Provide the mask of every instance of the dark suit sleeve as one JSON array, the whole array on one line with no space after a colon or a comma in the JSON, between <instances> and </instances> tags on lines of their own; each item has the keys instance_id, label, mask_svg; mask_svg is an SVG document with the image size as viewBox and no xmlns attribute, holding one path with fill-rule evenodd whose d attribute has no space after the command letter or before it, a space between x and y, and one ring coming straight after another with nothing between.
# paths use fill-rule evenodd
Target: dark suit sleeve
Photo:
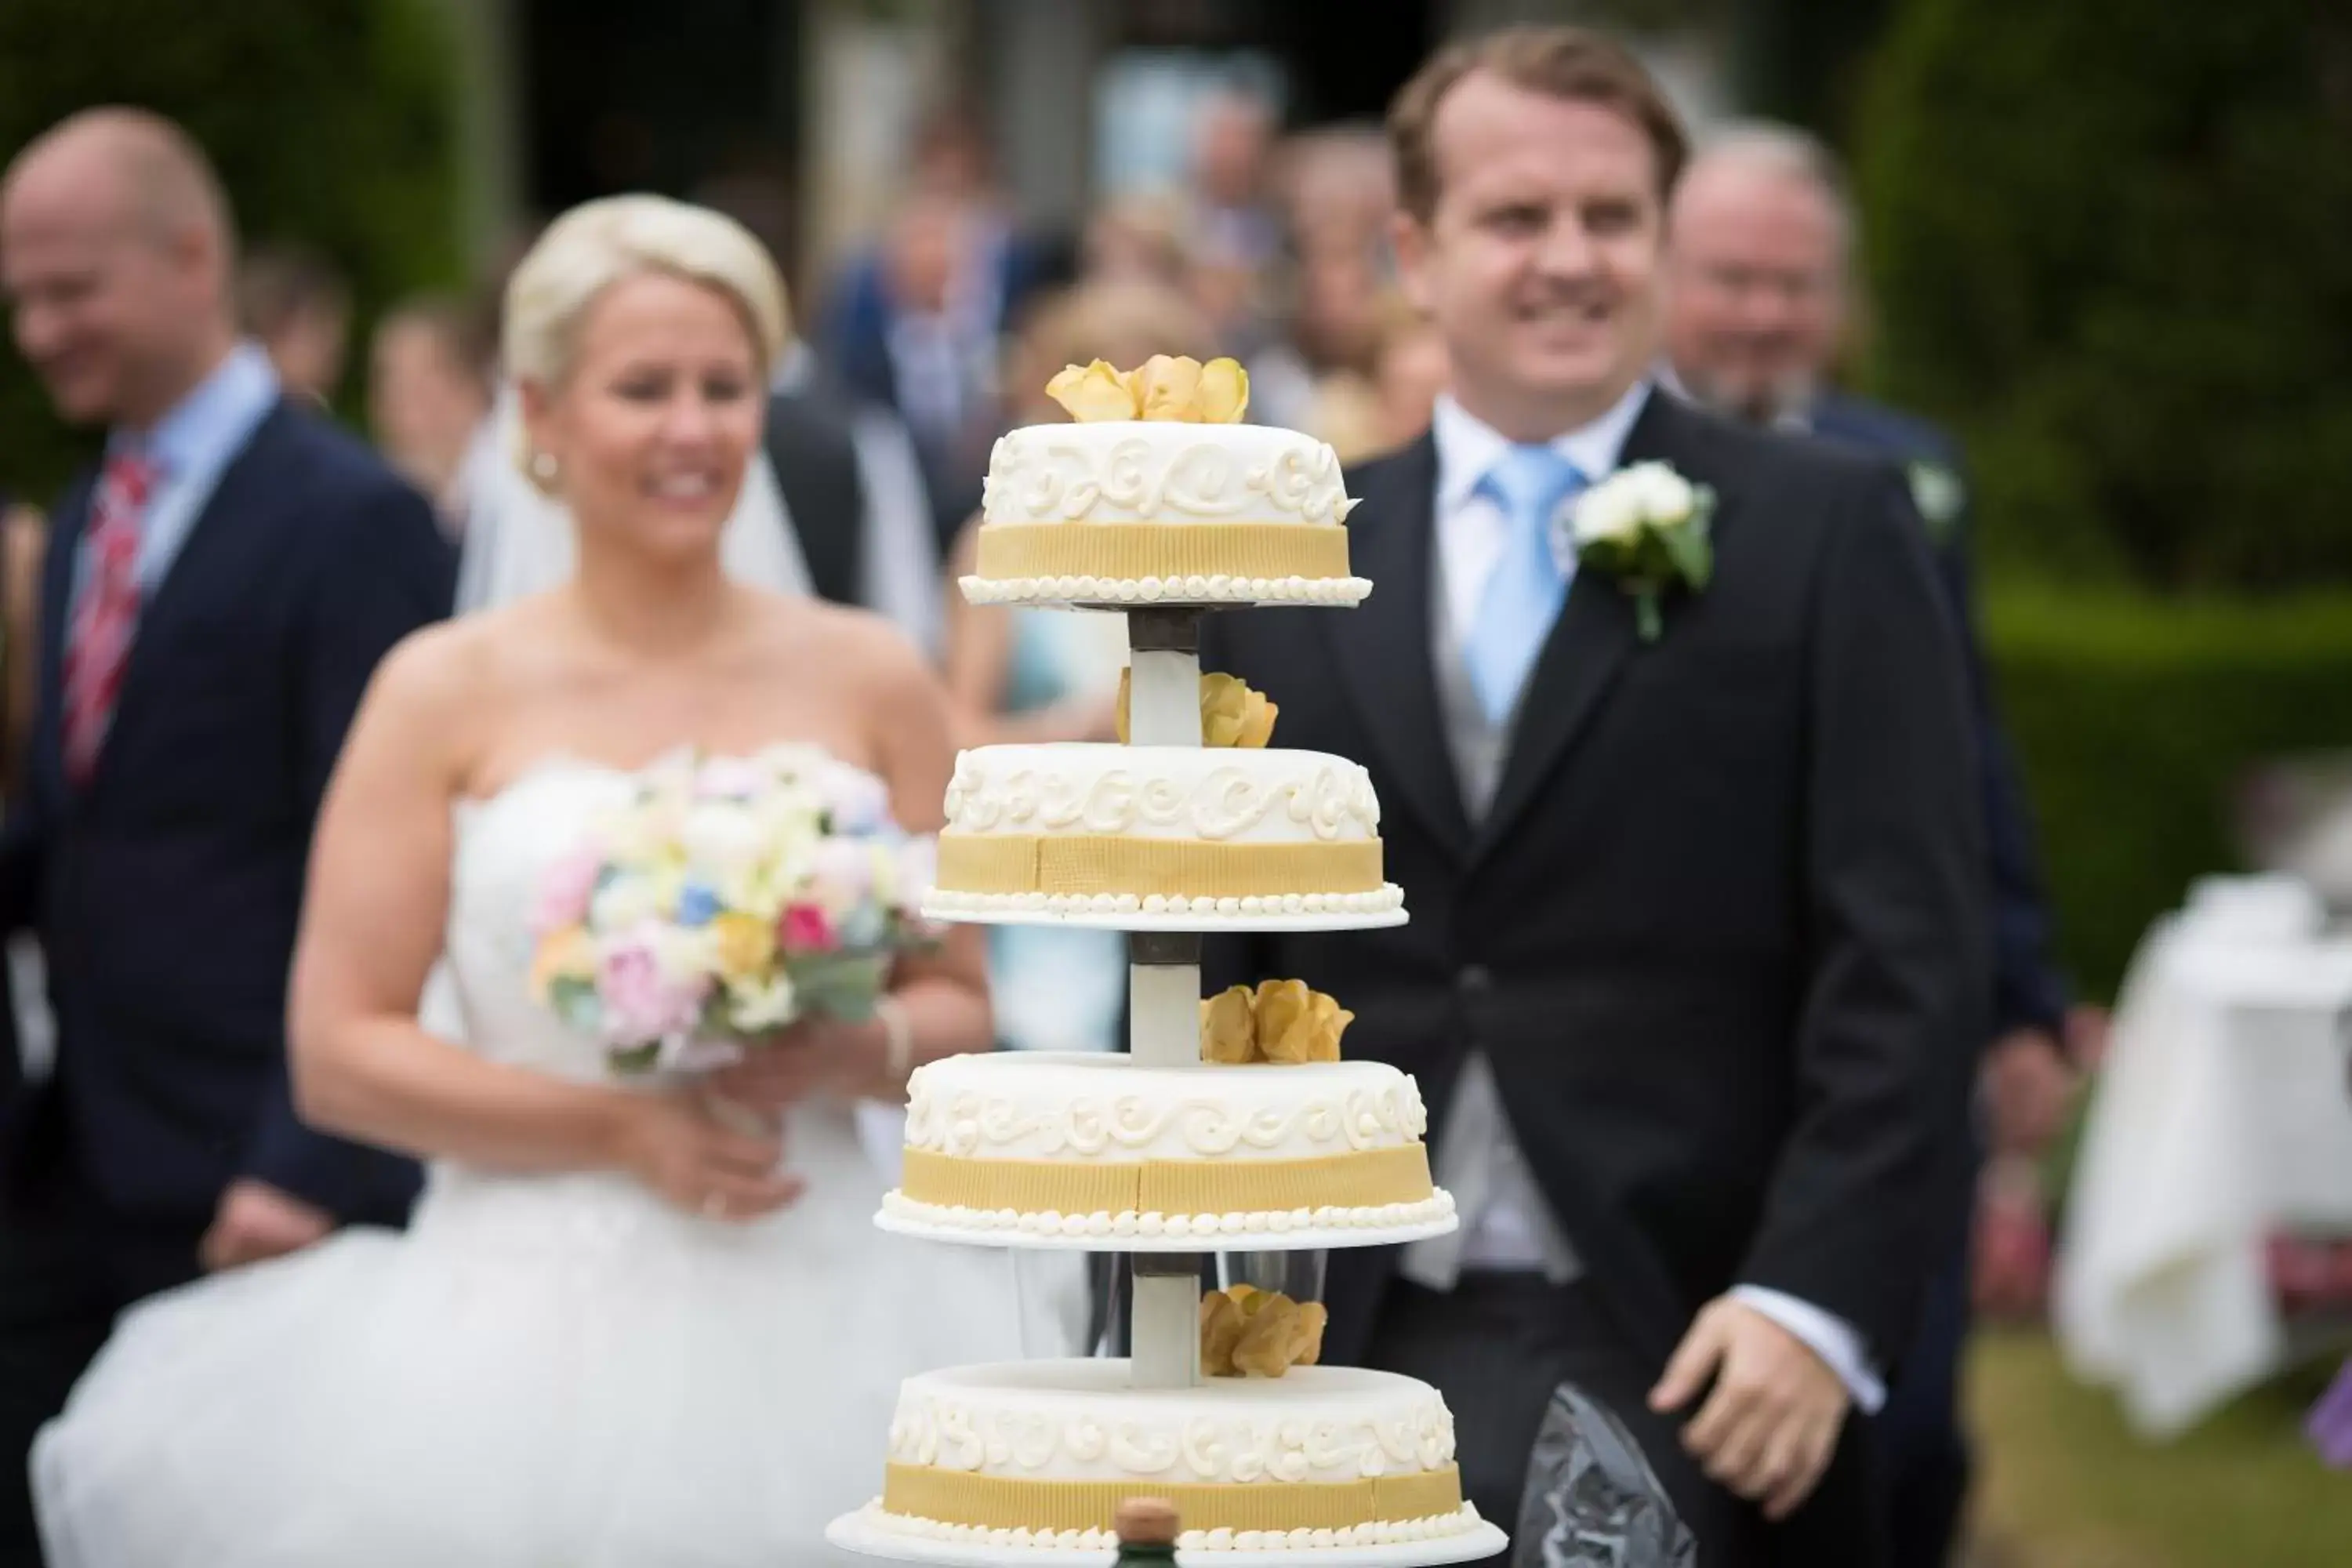
<instances>
[{"instance_id":1,"label":"dark suit sleeve","mask_svg":"<svg viewBox=\"0 0 2352 1568\"><path fill-rule=\"evenodd\" d=\"M1965 527L1956 529L1937 552L1941 576L1963 637L1976 735L1991 884L1994 1005L1990 1037L2029 1027L2059 1039L2063 1035L2068 989L2052 959L2053 924L2042 883L2032 814L2014 752L2000 721L1977 619Z\"/></svg>"},{"instance_id":2,"label":"dark suit sleeve","mask_svg":"<svg viewBox=\"0 0 2352 1568\"><path fill-rule=\"evenodd\" d=\"M387 483L372 487L321 546L309 601L301 609L303 663L294 683L297 784L305 811L314 819L351 722L376 664L404 636L447 615L454 589L455 558L426 502L404 487ZM414 1167L406 1160L313 1131L299 1121L282 1068L243 1163L246 1173L346 1218L379 1216L414 1187Z\"/></svg>"},{"instance_id":3,"label":"dark suit sleeve","mask_svg":"<svg viewBox=\"0 0 2352 1568\"><path fill-rule=\"evenodd\" d=\"M1796 1035L1797 1121L1769 1191L1761 1226L1740 1279L1816 1304L1853 1326L1880 1362L1907 1343L1916 1305L1948 1232L1940 1222L1963 1143L1970 1068L1984 1029L1990 987L1979 785L1962 653L1908 495L1892 475L1856 485L1826 548L1812 628L1804 910L1810 973Z\"/></svg>"}]
</instances>

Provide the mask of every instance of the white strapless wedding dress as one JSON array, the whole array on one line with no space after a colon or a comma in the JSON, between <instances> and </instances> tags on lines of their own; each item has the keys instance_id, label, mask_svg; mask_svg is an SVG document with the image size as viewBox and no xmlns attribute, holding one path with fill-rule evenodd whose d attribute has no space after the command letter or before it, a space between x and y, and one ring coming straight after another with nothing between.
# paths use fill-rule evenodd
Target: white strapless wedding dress
<instances>
[{"instance_id":1,"label":"white strapless wedding dress","mask_svg":"<svg viewBox=\"0 0 2352 1568\"><path fill-rule=\"evenodd\" d=\"M622 1174L509 1175L437 1165L407 1233L351 1230L296 1257L206 1280L136 1308L34 1450L35 1489L53 1568L784 1568L847 1561L823 1544L823 1526L880 1491L882 1447L901 1376L947 1364L1075 1353L1086 1314L1082 1259L929 1246L877 1234L871 1222L886 1184L860 1146L849 1108L805 1106L789 1118L785 1157L809 1185L794 1208L747 1226L683 1215ZM466 1039L492 1058L572 1079L600 1077L601 1053L534 1006L524 991L531 942L525 922L542 868L633 776L609 768L557 761L459 814L447 954Z\"/></svg>"}]
</instances>

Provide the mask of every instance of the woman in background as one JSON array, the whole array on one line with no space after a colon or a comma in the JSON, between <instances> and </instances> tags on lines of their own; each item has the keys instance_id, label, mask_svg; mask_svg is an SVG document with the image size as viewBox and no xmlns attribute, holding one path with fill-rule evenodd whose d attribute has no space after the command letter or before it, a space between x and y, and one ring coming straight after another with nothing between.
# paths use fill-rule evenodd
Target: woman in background
<instances>
[{"instance_id":1,"label":"woman in background","mask_svg":"<svg viewBox=\"0 0 2352 1568\"><path fill-rule=\"evenodd\" d=\"M950 565L944 668L964 745L1114 741L1117 683L1127 658L1125 616L1107 613L971 606L953 581L974 569L977 517L961 530ZM989 963L1000 1040L1016 1048L1108 1049L1118 1046L1127 976L1124 940L1120 933L1038 927L998 927L991 931ZM1156 353L1209 358L1214 352L1211 327L1181 293L1146 280L1086 284L1038 310L1010 359L1013 425L1058 422L1067 416L1044 394L1046 384L1066 364L1104 360L1122 368L1138 367Z\"/></svg>"},{"instance_id":2,"label":"woman in background","mask_svg":"<svg viewBox=\"0 0 2352 1568\"><path fill-rule=\"evenodd\" d=\"M385 459L432 500L448 530L458 532L463 521L461 472L471 441L490 409L488 355L481 348L474 313L457 300L424 297L404 302L383 317L373 336L369 364L369 422Z\"/></svg>"}]
</instances>

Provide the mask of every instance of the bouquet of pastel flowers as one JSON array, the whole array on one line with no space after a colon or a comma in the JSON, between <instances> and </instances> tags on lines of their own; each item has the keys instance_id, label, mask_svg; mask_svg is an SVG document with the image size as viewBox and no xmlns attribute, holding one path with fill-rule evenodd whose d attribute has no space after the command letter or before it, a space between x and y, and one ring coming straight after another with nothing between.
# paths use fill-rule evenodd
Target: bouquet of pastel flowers
<instances>
[{"instance_id":1,"label":"bouquet of pastel flowers","mask_svg":"<svg viewBox=\"0 0 2352 1568\"><path fill-rule=\"evenodd\" d=\"M532 994L571 1026L601 1041L615 1072L697 1071L725 1065L803 1016L820 1015L859 1023L873 1016L896 956L936 941L918 909L935 875L935 841L905 834L891 823L882 782L813 746L777 746L745 758L682 753L645 772L629 799L595 819L581 843L547 869L533 915Z\"/></svg>"}]
</instances>

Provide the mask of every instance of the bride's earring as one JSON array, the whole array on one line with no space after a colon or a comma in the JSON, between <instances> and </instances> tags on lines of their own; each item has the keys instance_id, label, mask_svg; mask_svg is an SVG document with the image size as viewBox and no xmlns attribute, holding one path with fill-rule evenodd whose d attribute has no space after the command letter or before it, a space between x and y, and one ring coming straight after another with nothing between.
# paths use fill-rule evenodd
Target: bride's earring
<instances>
[{"instance_id":1,"label":"bride's earring","mask_svg":"<svg viewBox=\"0 0 2352 1568\"><path fill-rule=\"evenodd\" d=\"M543 449L534 454L530 461L530 471L533 477L544 484L553 484L560 473L560 463L553 454Z\"/></svg>"}]
</instances>

